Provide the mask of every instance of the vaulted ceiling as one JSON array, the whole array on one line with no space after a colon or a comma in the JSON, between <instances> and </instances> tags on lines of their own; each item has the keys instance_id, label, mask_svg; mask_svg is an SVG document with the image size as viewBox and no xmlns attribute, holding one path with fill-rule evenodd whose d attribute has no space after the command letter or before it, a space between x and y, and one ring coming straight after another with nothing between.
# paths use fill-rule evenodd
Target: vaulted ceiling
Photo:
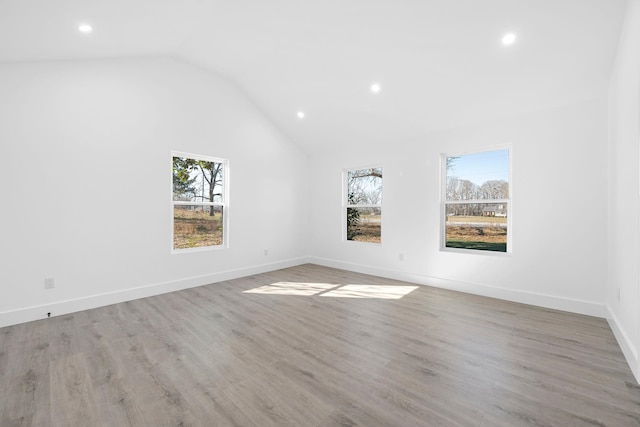
<instances>
[{"instance_id":1,"label":"vaulted ceiling","mask_svg":"<svg viewBox=\"0 0 640 427\"><path fill-rule=\"evenodd\" d=\"M309 152L339 149L347 144L388 143L437 131L600 97L605 98L627 0L195 0L0 0L0 62L103 58L157 55L172 55L211 70L232 80L292 139ZM506 33L516 34L515 44L504 46L501 40ZM84 35L77 30L80 23L89 23L94 31ZM377 94L370 90L373 83L381 85ZM299 111L306 113L303 119L296 117Z\"/></svg>"}]
</instances>

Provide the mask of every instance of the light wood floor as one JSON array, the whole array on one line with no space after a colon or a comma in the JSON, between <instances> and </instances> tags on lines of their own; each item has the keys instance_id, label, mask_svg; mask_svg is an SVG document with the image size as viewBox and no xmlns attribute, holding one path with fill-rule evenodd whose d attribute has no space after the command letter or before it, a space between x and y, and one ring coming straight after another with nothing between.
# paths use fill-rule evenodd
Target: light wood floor
<instances>
[{"instance_id":1,"label":"light wood floor","mask_svg":"<svg viewBox=\"0 0 640 427\"><path fill-rule=\"evenodd\" d=\"M421 286L399 299L378 298L399 296L410 284L311 265L303 266L0 329L0 426L84 426L478 426L640 426L640 391L604 319L570 314Z\"/></svg>"}]
</instances>

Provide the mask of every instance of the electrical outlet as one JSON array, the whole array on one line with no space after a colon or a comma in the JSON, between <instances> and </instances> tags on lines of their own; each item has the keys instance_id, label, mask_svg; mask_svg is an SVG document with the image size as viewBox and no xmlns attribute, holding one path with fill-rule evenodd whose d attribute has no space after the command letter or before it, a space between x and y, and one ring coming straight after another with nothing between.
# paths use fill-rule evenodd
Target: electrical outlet
<instances>
[{"instance_id":1,"label":"electrical outlet","mask_svg":"<svg viewBox=\"0 0 640 427\"><path fill-rule=\"evenodd\" d=\"M264 251L264 255L267 256L268 256L268 249L265 249Z\"/></svg>"},{"instance_id":2,"label":"electrical outlet","mask_svg":"<svg viewBox=\"0 0 640 427\"><path fill-rule=\"evenodd\" d=\"M403 261L404 259L404 255L403 253L399 253L399 256L398 257L400 261Z\"/></svg>"},{"instance_id":3,"label":"electrical outlet","mask_svg":"<svg viewBox=\"0 0 640 427\"><path fill-rule=\"evenodd\" d=\"M49 277L45 278L44 288L47 289L51 289L55 288L55 279L52 277Z\"/></svg>"},{"instance_id":4,"label":"electrical outlet","mask_svg":"<svg viewBox=\"0 0 640 427\"><path fill-rule=\"evenodd\" d=\"M619 303L620 299L620 288L617 288L617 300Z\"/></svg>"}]
</instances>

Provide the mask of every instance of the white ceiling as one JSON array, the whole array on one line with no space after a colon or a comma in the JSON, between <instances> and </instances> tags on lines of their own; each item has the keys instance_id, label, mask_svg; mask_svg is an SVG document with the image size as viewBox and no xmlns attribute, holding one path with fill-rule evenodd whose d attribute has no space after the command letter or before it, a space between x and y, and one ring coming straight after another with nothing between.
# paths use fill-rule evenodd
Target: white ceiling
<instances>
[{"instance_id":1,"label":"white ceiling","mask_svg":"<svg viewBox=\"0 0 640 427\"><path fill-rule=\"evenodd\" d=\"M347 144L363 144L419 137L429 132L476 123L606 95L608 83L627 0L197 0L0 0L0 62L158 55L173 55L208 68L233 80L290 137L309 152L338 149ZM508 48L501 44L501 37L509 31L517 34L517 42ZM79 34L76 26L84 21L93 25L95 31L89 36ZM368 90L373 81L381 84L383 90L375 95ZM306 118L299 121L296 111L305 110Z\"/></svg>"}]
</instances>

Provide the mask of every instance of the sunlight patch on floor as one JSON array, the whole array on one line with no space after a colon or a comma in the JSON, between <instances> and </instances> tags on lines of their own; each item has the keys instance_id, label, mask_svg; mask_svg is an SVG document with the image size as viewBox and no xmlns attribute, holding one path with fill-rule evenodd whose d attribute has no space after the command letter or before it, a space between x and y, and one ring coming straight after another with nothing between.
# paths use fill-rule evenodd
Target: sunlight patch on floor
<instances>
[{"instance_id":1,"label":"sunlight patch on floor","mask_svg":"<svg viewBox=\"0 0 640 427\"><path fill-rule=\"evenodd\" d=\"M309 296L316 295L327 297L350 298L399 299L415 290L419 286L393 286L352 284L344 285L337 284L317 283L284 282L279 282L262 286L242 292L245 293L275 295Z\"/></svg>"},{"instance_id":2,"label":"sunlight patch on floor","mask_svg":"<svg viewBox=\"0 0 640 427\"><path fill-rule=\"evenodd\" d=\"M415 290L419 286L394 286L372 285L363 285L349 284L322 294L321 296L326 297L357 298L395 299L399 299Z\"/></svg>"},{"instance_id":3,"label":"sunlight patch on floor","mask_svg":"<svg viewBox=\"0 0 640 427\"><path fill-rule=\"evenodd\" d=\"M310 296L335 288L340 285L321 283L308 283L286 282L279 282L244 291L244 293L269 294L274 295L287 295Z\"/></svg>"}]
</instances>

